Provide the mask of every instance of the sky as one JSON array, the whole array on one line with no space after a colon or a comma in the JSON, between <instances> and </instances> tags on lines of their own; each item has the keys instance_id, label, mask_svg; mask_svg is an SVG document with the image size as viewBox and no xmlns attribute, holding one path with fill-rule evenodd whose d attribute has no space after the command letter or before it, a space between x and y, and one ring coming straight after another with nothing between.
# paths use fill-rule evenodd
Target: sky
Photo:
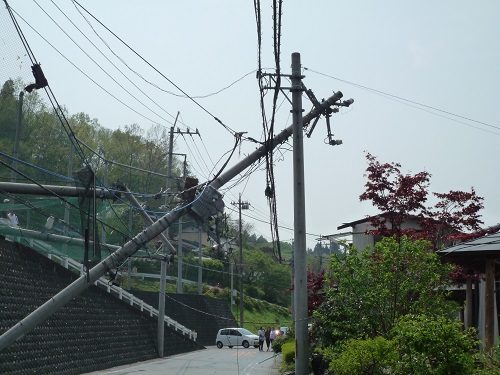
<instances>
[{"instance_id":1,"label":"sky","mask_svg":"<svg viewBox=\"0 0 500 375\"><path fill-rule=\"evenodd\" d=\"M407 2L382 0L370 1L283 1L280 62L282 74L290 74L291 53L300 52L304 76L303 83L321 100L340 90L346 99L353 98L354 104L331 117L333 138L342 140L343 145L331 146L325 143L327 133L325 120L321 118L310 138L304 136L304 154L307 244L312 249L320 236L338 233L337 227L379 212L368 202L360 202L359 197L364 191L367 151L378 158L379 162L399 162L403 173L429 172L432 176L429 191L443 193L453 190L475 191L484 198L484 208L481 212L485 227L500 223L498 151L500 140L500 116L498 88L500 84L500 22L500 2L492 0L474 2L457 0ZM86 11L70 0L38 1L9 1L20 26L56 97L72 113L85 112L106 128L117 129L135 123L147 131L154 123L170 128L179 112L177 125L182 131L199 129L200 137L176 137L175 153L185 153L192 172L203 181L214 175L222 166L234 144L234 136L213 118L219 118L228 128L262 141L262 123L259 88L255 73L258 67L258 36L254 2L228 0L204 1L81 1ZM243 212L245 222L253 224L255 233L270 240L269 211L265 195L266 177L262 166L245 178L222 188L227 212L237 219L234 205L240 194L251 206ZM280 240L291 241L293 237L293 161L290 143L274 156ZM274 73L272 3L264 0L261 4L261 65L265 72ZM284 92L279 95L275 128L277 133L291 124L289 83L283 78ZM255 149L256 144L246 141L238 148L227 166L232 166ZM266 114L270 119L273 92L268 90L265 97ZM313 106L304 95L303 108L307 113ZM99 24L89 13L113 32L115 36ZM14 52L0 46L7 55Z\"/></svg>"}]
</instances>

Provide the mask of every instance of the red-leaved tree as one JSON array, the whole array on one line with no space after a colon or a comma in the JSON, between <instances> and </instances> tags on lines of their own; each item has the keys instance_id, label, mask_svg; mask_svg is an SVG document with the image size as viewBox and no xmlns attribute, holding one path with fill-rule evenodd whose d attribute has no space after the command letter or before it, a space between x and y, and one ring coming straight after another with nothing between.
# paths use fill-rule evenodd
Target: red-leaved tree
<instances>
[{"instance_id":1,"label":"red-leaved tree","mask_svg":"<svg viewBox=\"0 0 500 375\"><path fill-rule=\"evenodd\" d=\"M325 284L325 271L323 270L320 272L315 272L309 269L307 273L308 291L308 316L311 317L314 311L323 303L324 299L323 288Z\"/></svg>"},{"instance_id":2,"label":"red-leaved tree","mask_svg":"<svg viewBox=\"0 0 500 375\"><path fill-rule=\"evenodd\" d=\"M481 229L480 224L483 224L478 213L483 207L483 198L478 196L472 187L471 192L455 191L451 191L447 193L433 193L439 200L434 207L427 210L427 215L421 217L419 223L422 228L421 237L431 241L435 248L439 249L446 245L450 246L458 243L476 238L485 234L487 232Z\"/></svg>"},{"instance_id":3,"label":"red-leaved tree","mask_svg":"<svg viewBox=\"0 0 500 375\"><path fill-rule=\"evenodd\" d=\"M410 217L420 215L425 209L425 203L427 199L429 182L431 175L427 172L421 172L414 175L409 174L403 175L400 170L401 166L399 163L388 163L382 164L375 159L377 158L369 153L365 153L368 164L365 175L368 179L365 185L366 189L364 193L360 195L360 201L368 200L383 213L382 214L371 218L371 223L376 229L369 233L386 237L395 235L398 240L404 235L411 235L415 233L414 228L408 229L401 228L404 221Z\"/></svg>"},{"instance_id":4,"label":"red-leaved tree","mask_svg":"<svg viewBox=\"0 0 500 375\"><path fill-rule=\"evenodd\" d=\"M434 249L438 249L445 245L451 245L458 242L475 238L484 234L479 227L483 223L480 219L479 211L483 208L483 198L476 195L472 187L471 192L453 191L446 193L432 193L439 201L432 207L425 207L431 174L425 171L414 174L404 174L400 172L401 165L397 163L388 163L382 164L371 154L367 152L366 157L368 164L366 176L368 180L365 185L365 192L359 196L361 201L367 200L380 210L382 214L369 218L375 229L369 232L373 235L388 236L395 236L399 240L404 235L427 239L433 244ZM419 228L403 228L403 221L413 217Z\"/></svg>"}]
</instances>

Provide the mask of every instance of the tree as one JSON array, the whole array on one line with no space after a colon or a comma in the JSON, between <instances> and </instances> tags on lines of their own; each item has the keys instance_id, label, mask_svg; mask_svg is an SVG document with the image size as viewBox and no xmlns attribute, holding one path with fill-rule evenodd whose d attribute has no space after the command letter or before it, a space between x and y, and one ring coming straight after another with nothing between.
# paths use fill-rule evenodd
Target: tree
<instances>
[{"instance_id":1,"label":"tree","mask_svg":"<svg viewBox=\"0 0 500 375\"><path fill-rule=\"evenodd\" d=\"M18 105L14 93L14 82L11 80L7 80L3 85L0 91L0 122L2 129L0 133L0 150L8 153L13 150L14 138L16 129L17 109ZM7 168L0 168L0 177L6 179L10 174L10 170Z\"/></svg>"},{"instance_id":2,"label":"tree","mask_svg":"<svg viewBox=\"0 0 500 375\"><path fill-rule=\"evenodd\" d=\"M3 85L0 91L0 122L2 125L2 133L0 136L2 138L7 136L12 137L15 133L16 126L17 122L18 102L15 95L15 84L13 80L7 80Z\"/></svg>"},{"instance_id":3,"label":"tree","mask_svg":"<svg viewBox=\"0 0 500 375\"><path fill-rule=\"evenodd\" d=\"M434 207L434 209L428 209L428 217L422 217L420 221L423 230L421 237L431 241L437 250L447 243L452 245L462 241L466 241L483 235L487 232L481 230L480 225L482 222L478 213L483 207L483 198L476 195L473 186L471 192L453 191L444 194L436 193L432 193L441 200Z\"/></svg>"},{"instance_id":4,"label":"tree","mask_svg":"<svg viewBox=\"0 0 500 375\"><path fill-rule=\"evenodd\" d=\"M365 185L366 189L364 193L360 195L360 201L370 200L374 206L381 210L385 214L371 218L372 223L377 229L371 233L383 236L390 236L395 235L398 239L405 234L411 234L412 232L402 228L403 221L411 215L416 215L425 210L424 204L427 199L429 182L431 175L426 172L421 172L414 175L409 174L405 175L400 172L401 165L398 163L388 163L382 164L376 160L376 157L366 152L366 158L368 162L367 172L366 176L368 180Z\"/></svg>"},{"instance_id":5,"label":"tree","mask_svg":"<svg viewBox=\"0 0 500 375\"><path fill-rule=\"evenodd\" d=\"M291 280L291 271L289 266L278 263L275 259L261 250L244 248L243 251L244 264L243 269L243 285L258 285L263 294L261 298L269 302L284 306L288 306L290 301L290 295L289 291ZM239 252L233 252L230 256L232 257L234 264L239 265Z\"/></svg>"},{"instance_id":6,"label":"tree","mask_svg":"<svg viewBox=\"0 0 500 375\"><path fill-rule=\"evenodd\" d=\"M369 233L385 237L395 236L398 240L404 235L408 235L429 240L432 244L434 249L438 249L445 243L458 240L471 239L483 234L478 232L479 226L482 222L478 213L483 207L483 198L477 196L472 187L471 192L453 191L446 193L432 193L439 201L432 207L425 206L428 196L428 191L431 174L425 171L414 174L404 174L400 172L401 165L397 163L387 163L381 164L371 153L365 153L368 164L366 176L368 180L365 185L365 192L360 195L360 201L368 200L381 211L381 214L370 218L371 223L376 228ZM402 223L409 218L415 218L421 228L403 228ZM476 233L463 233L471 230Z\"/></svg>"},{"instance_id":7,"label":"tree","mask_svg":"<svg viewBox=\"0 0 500 375\"><path fill-rule=\"evenodd\" d=\"M256 242L261 244L263 243L267 243L268 241L262 236L264 235L261 235L257 238Z\"/></svg>"},{"instance_id":8,"label":"tree","mask_svg":"<svg viewBox=\"0 0 500 375\"><path fill-rule=\"evenodd\" d=\"M448 274L454 268L450 265L443 265L436 254L429 251L430 243L424 240L413 240L403 235L398 242L395 237L383 239L375 245L373 251L363 251L360 255L357 249L351 247L345 255L333 255L332 261L330 285L325 287L325 300L314 314L316 331L315 335L325 346L337 345L350 339L381 336L388 337L391 330L400 317L410 313L425 313L431 316L449 312L453 307L452 303L446 300L446 287L449 283Z\"/></svg>"},{"instance_id":9,"label":"tree","mask_svg":"<svg viewBox=\"0 0 500 375\"><path fill-rule=\"evenodd\" d=\"M264 293L263 299L271 303L277 304L286 307L290 306L291 296L289 289L291 282L291 268L287 265L281 264L271 257L272 262L268 263L268 267L266 271L262 276L261 281L261 287Z\"/></svg>"},{"instance_id":10,"label":"tree","mask_svg":"<svg viewBox=\"0 0 500 375\"><path fill-rule=\"evenodd\" d=\"M307 270L307 276L308 288L307 286L308 294L308 316L311 317L316 310L321 306L324 301L325 273L324 269L319 272L315 272L311 270Z\"/></svg>"}]
</instances>

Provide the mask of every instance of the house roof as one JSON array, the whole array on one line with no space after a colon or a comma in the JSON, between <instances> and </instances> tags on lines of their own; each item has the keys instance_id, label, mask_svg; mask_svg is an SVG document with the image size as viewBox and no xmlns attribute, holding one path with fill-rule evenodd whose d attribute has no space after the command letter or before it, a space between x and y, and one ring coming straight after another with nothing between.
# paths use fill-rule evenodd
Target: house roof
<instances>
[{"instance_id":1,"label":"house roof","mask_svg":"<svg viewBox=\"0 0 500 375\"><path fill-rule=\"evenodd\" d=\"M342 223L344 224L336 228L339 230L347 228L357 226L355 225L371 221L371 217L365 217L365 218L355 221L347 223Z\"/></svg>"},{"instance_id":2,"label":"house roof","mask_svg":"<svg viewBox=\"0 0 500 375\"><path fill-rule=\"evenodd\" d=\"M466 242L464 242L446 249L438 251L438 253L444 256L455 254L471 254L476 255L480 253L496 253L500 259L500 232L498 232L493 234L487 235L483 237Z\"/></svg>"},{"instance_id":3,"label":"house roof","mask_svg":"<svg viewBox=\"0 0 500 375\"><path fill-rule=\"evenodd\" d=\"M365 217L365 218L354 221L353 222L345 223L344 224L336 228L339 230L347 228L356 226L356 225L368 222L370 222L372 218L379 217L384 217L389 216L390 212L386 212L378 215L374 215ZM409 219L414 219L418 218L417 216L413 215L407 215L406 218Z\"/></svg>"},{"instance_id":4,"label":"house roof","mask_svg":"<svg viewBox=\"0 0 500 375\"><path fill-rule=\"evenodd\" d=\"M441 256L444 261L450 262L480 271L484 271L484 261L487 259L500 259L500 232L487 235L470 241L464 242L459 244L437 252Z\"/></svg>"}]
</instances>

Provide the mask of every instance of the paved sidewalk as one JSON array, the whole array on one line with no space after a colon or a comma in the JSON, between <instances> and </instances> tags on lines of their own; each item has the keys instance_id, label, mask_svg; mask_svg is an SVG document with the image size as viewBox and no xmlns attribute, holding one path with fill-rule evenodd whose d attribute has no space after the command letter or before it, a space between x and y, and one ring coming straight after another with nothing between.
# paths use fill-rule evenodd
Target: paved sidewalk
<instances>
[{"instance_id":1,"label":"paved sidewalk","mask_svg":"<svg viewBox=\"0 0 500 375\"><path fill-rule=\"evenodd\" d=\"M279 369L281 365L282 361L282 355L280 354L278 355L272 359L270 360L274 361L273 365L271 366L270 375L279 375Z\"/></svg>"}]
</instances>

